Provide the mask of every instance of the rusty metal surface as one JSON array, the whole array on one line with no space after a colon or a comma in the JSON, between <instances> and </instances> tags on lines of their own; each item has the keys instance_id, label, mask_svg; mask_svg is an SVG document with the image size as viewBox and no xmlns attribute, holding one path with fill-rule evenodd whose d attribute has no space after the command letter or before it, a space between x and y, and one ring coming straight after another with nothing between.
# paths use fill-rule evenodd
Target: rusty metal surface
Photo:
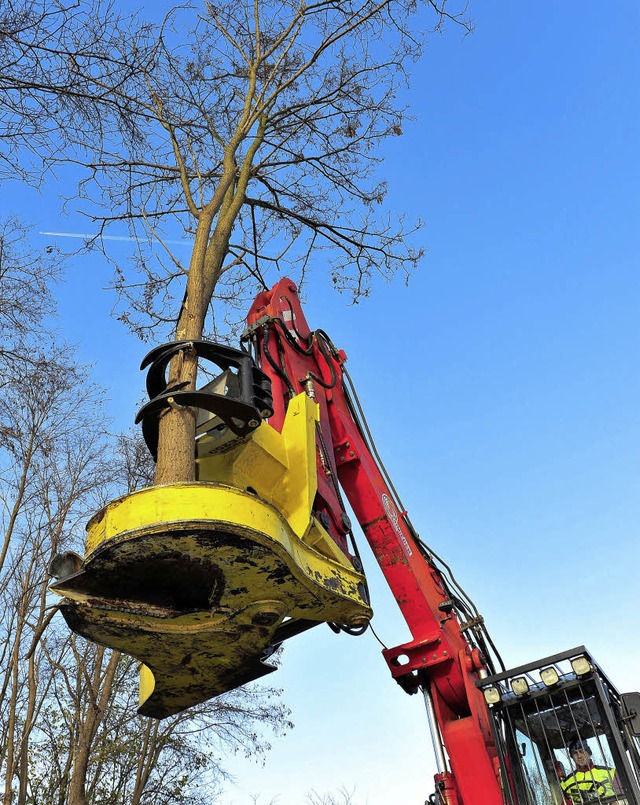
<instances>
[{"instance_id":1,"label":"rusty metal surface","mask_svg":"<svg viewBox=\"0 0 640 805\"><path fill-rule=\"evenodd\" d=\"M364 602L352 579L342 574L339 566L319 556L312 567L300 568L283 548L259 532L227 524L189 522L181 526L160 524L141 533L129 533L106 541L88 557L82 570L51 586L52 590L76 600L101 601L118 610L136 612L153 612L155 618L173 617L177 614L230 607L236 610L262 598L286 600L289 616L348 621Z\"/></svg>"},{"instance_id":2,"label":"rusty metal surface","mask_svg":"<svg viewBox=\"0 0 640 805\"><path fill-rule=\"evenodd\" d=\"M68 602L61 607L65 619L72 630L92 640L132 655L149 667L153 674L155 686L137 712L155 718L167 717L274 671L276 667L260 661L261 650L269 645L277 624L266 626L254 622L263 610L261 602L231 614L201 614L200 618L164 618L160 622L138 615Z\"/></svg>"},{"instance_id":3,"label":"rusty metal surface","mask_svg":"<svg viewBox=\"0 0 640 805\"><path fill-rule=\"evenodd\" d=\"M171 715L275 670L259 658L276 641L278 627L298 621L331 621L344 624L366 623L371 617L363 575L323 555L295 535L284 518L270 503L240 490L221 485L201 484L154 487L114 501L90 521L92 547L80 570L50 586L52 590L65 597L62 610L69 627L90 640L128 653L149 668L154 676L146 675L140 713L158 718ZM171 521L153 519L164 512L176 515ZM212 516L225 512L224 520Z\"/></svg>"}]
</instances>

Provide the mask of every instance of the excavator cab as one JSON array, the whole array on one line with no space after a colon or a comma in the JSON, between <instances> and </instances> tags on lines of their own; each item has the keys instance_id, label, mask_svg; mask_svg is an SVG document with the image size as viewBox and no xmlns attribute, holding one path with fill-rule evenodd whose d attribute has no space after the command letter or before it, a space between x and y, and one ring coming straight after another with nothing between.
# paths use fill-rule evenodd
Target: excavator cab
<instances>
[{"instance_id":1,"label":"excavator cab","mask_svg":"<svg viewBox=\"0 0 640 805\"><path fill-rule=\"evenodd\" d=\"M564 805L570 803L615 803L629 805L640 803L640 693L620 695L585 648L579 647L478 681L488 706L495 740L500 758L505 805Z\"/></svg>"}]
</instances>

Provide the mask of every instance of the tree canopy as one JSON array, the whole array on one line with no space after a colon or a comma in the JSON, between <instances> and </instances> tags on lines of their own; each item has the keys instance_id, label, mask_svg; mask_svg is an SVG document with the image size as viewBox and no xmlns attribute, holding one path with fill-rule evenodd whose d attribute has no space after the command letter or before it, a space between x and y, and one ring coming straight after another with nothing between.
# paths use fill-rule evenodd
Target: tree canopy
<instances>
[{"instance_id":1,"label":"tree canopy","mask_svg":"<svg viewBox=\"0 0 640 805\"><path fill-rule=\"evenodd\" d=\"M378 171L383 140L401 135L406 111L398 96L411 62L420 56L425 35L415 25L418 9L430 11L433 28L449 19L468 28L462 12L449 12L446 0L418 4L413 0L251 0L174 6L160 23L123 16L100 0L72 5L60 0L52 9L41 0L9 6L0 28L0 85L8 97L1 108L10 155L21 144L41 153L47 171L72 164L80 171L76 202L98 230L94 243L106 251L108 227L126 225L135 245L131 266L116 265L114 285L123 303L119 317L142 336L171 334L175 339L200 339L206 332L209 312L217 318L267 282L268 274L284 272L301 282L313 264L320 263L338 289L349 291L355 300L367 293L373 275L410 274L423 252L410 238L418 226L385 206L386 186ZM195 411L170 411L161 419L156 482L189 481L196 476L191 447L195 431ZM170 382L194 389L198 359L186 350L172 362ZM175 239L188 241L183 253L175 247Z\"/></svg>"}]
</instances>

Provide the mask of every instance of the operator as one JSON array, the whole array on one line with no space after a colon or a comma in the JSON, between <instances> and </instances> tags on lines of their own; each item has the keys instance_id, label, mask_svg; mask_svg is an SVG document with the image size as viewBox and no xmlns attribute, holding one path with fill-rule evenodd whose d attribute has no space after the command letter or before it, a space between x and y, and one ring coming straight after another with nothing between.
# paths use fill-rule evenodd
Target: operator
<instances>
[{"instance_id":1,"label":"operator","mask_svg":"<svg viewBox=\"0 0 640 805\"><path fill-rule=\"evenodd\" d=\"M604 798L614 796L621 791L616 775L615 767L601 766L593 764L591 749L585 741L576 738L569 746L569 752L576 766L575 770L560 783L565 795L567 803L581 803L598 802Z\"/></svg>"}]
</instances>

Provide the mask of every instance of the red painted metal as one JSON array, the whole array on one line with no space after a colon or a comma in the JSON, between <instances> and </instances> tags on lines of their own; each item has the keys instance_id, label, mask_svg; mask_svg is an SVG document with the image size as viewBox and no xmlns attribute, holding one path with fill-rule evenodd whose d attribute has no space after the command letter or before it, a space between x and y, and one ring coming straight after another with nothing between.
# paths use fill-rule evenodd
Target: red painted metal
<instances>
[{"instance_id":1,"label":"red painted metal","mask_svg":"<svg viewBox=\"0 0 640 805\"><path fill-rule=\"evenodd\" d=\"M400 512L373 456L353 417L344 392L342 366L347 357L341 351L328 351L323 336L311 332L304 316L294 283L286 278L257 297L247 317L261 368L272 378L275 412L269 423L280 429L290 397L304 390L313 395L320 407L317 440L318 492L314 509L342 550L347 550L346 536L348 529L334 479L338 480L360 524L410 630L413 640L383 652L393 677L410 693L424 686L430 692L443 741L452 769L435 777L442 801L451 805L502 805L503 801L497 774L497 757L484 700L474 683L481 668L478 652L471 649L450 606L441 574L419 549L404 512Z\"/></svg>"},{"instance_id":2,"label":"red painted metal","mask_svg":"<svg viewBox=\"0 0 640 805\"><path fill-rule=\"evenodd\" d=\"M436 789L445 805L459 805L460 801L458 797L457 788L454 776L449 772L444 772L435 775Z\"/></svg>"}]
</instances>

